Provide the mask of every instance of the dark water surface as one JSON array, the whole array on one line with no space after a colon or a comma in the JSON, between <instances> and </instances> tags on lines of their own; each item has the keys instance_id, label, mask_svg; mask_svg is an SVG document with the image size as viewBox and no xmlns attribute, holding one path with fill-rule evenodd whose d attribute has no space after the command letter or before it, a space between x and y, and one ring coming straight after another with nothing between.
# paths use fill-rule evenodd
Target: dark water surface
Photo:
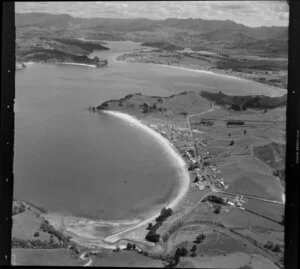
<instances>
[{"instance_id":1,"label":"dark water surface","mask_svg":"<svg viewBox=\"0 0 300 269\"><path fill-rule=\"evenodd\" d=\"M14 191L15 198L31 202L55 212L69 212L73 215L113 219L133 217L139 212L148 211L153 204L162 204L171 193L172 188L178 177L176 167L155 140L144 131L133 127L128 123L108 115L89 113L86 109L89 105L96 106L107 100L120 98L130 93L140 92L145 94L165 96L186 90L212 89L216 91L222 86L223 92L258 91L270 91L269 87L252 82L241 81L204 74L158 66L145 64L114 63L113 58L118 52L131 51L139 47L135 42L109 42L110 51L94 53L109 60L109 67L101 69L80 66L29 64L27 68L16 73L16 118L14 172L15 176Z\"/></svg>"}]
</instances>

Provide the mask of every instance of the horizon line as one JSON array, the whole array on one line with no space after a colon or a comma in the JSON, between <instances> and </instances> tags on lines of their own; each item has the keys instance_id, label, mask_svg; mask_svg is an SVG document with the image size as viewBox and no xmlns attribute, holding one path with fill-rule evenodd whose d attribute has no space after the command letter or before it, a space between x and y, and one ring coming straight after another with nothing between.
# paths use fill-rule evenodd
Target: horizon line
<instances>
[{"instance_id":1,"label":"horizon line","mask_svg":"<svg viewBox=\"0 0 300 269\"><path fill-rule=\"evenodd\" d=\"M263 28L261 27L268 28L277 27L288 28L289 25L284 26L280 25L275 25L263 26L265 25L259 26L251 26L241 23L239 23L233 20L227 19L221 20L223 19L205 19L198 17L200 18L190 18L192 17L187 18L175 17L170 17L162 19L152 19L144 17L95 17L80 17L71 15L67 13L59 13L43 12L39 12L33 11L35 12L15 12L15 14L40 14L59 15L65 15L69 16L73 18L86 19L122 19L126 20L135 19L143 19L153 21L162 21L170 19L187 20L189 19L194 20L213 21L217 21L224 22L229 21L227 22L232 22L238 25L242 25L249 28Z\"/></svg>"}]
</instances>

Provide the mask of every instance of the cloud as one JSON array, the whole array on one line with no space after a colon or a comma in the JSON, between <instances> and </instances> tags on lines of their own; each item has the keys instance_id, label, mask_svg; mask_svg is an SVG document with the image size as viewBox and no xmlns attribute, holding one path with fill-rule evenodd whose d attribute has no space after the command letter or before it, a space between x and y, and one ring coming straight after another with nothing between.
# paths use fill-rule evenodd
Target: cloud
<instances>
[{"instance_id":1,"label":"cloud","mask_svg":"<svg viewBox=\"0 0 300 269\"><path fill-rule=\"evenodd\" d=\"M230 20L250 26L257 27L255 26L287 25L289 14L288 5L286 1L158 1L117 2L100 1L96 2L15 2L16 12L28 12L65 13L75 17L102 17L125 18L140 18L142 17L152 19L181 18L196 18L220 20Z\"/></svg>"}]
</instances>

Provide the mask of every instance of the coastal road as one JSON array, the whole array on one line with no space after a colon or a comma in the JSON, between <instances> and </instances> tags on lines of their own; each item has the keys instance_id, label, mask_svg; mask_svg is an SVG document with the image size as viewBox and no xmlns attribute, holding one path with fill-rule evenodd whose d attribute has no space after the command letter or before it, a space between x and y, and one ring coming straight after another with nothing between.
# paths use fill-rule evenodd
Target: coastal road
<instances>
[{"instance_id":1,"label":"coastal road","mask_svg":"<svg viewBox=\"0 0 300 269\"><path fill-rule=\"evenodd\" d=\"M196 116L200 116L213 111L217 109L220 109L220 107L214 106L212 104L212 107L210 109L205 111L201 113L190 115L187 116L187 119L189 128L191 135L191 139L192 137L195 152L195 156L199 156L196 143L195 140L192 128L191 129L190 118ZM201 166L201 164L199 158L197 158L198 164L200 168ZM202 140L201 143L203 146Z\"/></svg>"}]
</instances>

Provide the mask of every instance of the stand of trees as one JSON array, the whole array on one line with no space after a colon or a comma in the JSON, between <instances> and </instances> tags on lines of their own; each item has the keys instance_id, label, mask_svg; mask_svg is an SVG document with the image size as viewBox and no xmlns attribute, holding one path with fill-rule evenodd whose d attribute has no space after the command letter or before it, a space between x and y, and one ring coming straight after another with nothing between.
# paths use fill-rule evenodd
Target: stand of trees
<instances>
[{"instance_id":1,"label":"stand of trees","mask_svg":"<svg viewBox=\"0 0 300 269\"><path fill-rule=\"evenodd\" d=\"M136 249L136 245L134 244L132 244L128 242L126 246L126 250L135 250Z\"/></svg>"},{"instance_id":2,"label":"stand of trees","mask_svg":"<svg viewBox=\"0 0 300 269\"><path fill-rule=\"evenodd\" d=\"M156 223L157 224L153 225L150 222L146 230L150 230L149 231L146 235L145 239L148 241L155 243L156 243L159 241L160 237L160 235L156 233L157 230L170 215L171 217L172 213L173 213L171 208L165 209L167 208L163 208L161 211L160 215L155 219Z\"/></svg>"},{"instance_id":3,"label":"stand of trees","mask_svg":"<svg viewBox=\"0 0 300 269\"><path fill-rule=\"evenodd\" d=\"M65 248L66 246L66 244L62 243L54 243L53 241L47 242L49 241L43 241L39 239L35 240L28 240L18 239L13 237L12 240L12 248L21 248L40 249L48 249L61 248Z\"/></svg>"},{"instance_id":4,"label":"stand of trees","mask_svg":"<svg viewBox=\"0 0 300 269\"><path fill-rule=\"evenodd\" d=\"M262 109L266 109L279 107L286 106L287 98L287 94L279 97L272 97L261 95L234 96L225 94L220 91L219 93L214 93L205 91L201 91L199 95L209 100L214 102L218 105L229 106L230 109L239 111L242 110L246 110L247 108Z\"/></svg>"},{"instance_id":5,"label":"stand of trees","mask_svg":"<svg viewBox=\"0 0 300 269\"><path fill-rule=\"evenodd\" d=\"M206 236L205 234L200 234L200 236L199 234L193 242L196 244L199 244L203 242L205 240ZM196 247L194 244L193 248Z\"/></svg>"},{"instance_id":6,"label":"stand of trees","mask_svg":"<svg viewBox=\"0 0 300 269\"><path fill-rule=\"evenodd\" d=\"M204 200L203 198L203 202L209 201L215 203L219 204L226 205L226 202L224 198L214 195L211 195L207 196Z\"/></svg>"},{"instance_id":7,"label":"stand of trees","mask_svg":"<svg viewBox=\"0 0 300 269\"><path fill-rule=\"evenodd\" d=\"M70 237L67 237L65 236L60 232L54 229L54 227L50 225L48 221L46 219L41 225L40 227L41 231L48 233L58 238L58 240L63 241L61 242L68 243L70 241Z\"/></svg>"},{"instance_id":8,"label":"stand of trees","mask_svg":"<svg viewBox=\"0 0 300 269\"><path fill-rule=\"evenodd\" d=\"M169 262L165 268L173 268L177 266L180 261L180 257L184 257L188 255L187 254L188 252L186 248L182 247L183 248L177 248L176 252L175 252L174 256Z\"/></svg>"}]
</instances>

